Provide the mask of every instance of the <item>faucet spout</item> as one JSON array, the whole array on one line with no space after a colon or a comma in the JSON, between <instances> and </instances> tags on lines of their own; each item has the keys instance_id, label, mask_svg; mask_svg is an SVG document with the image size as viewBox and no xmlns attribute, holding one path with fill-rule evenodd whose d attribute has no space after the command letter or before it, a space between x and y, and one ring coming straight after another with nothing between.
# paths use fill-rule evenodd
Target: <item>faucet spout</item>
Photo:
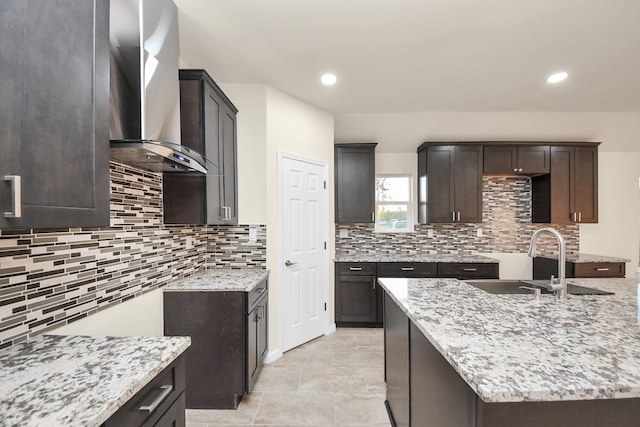
<instances>
[{"instance_id":1,"label":"faucet spout","mask_svg":"<svg viewBox=\"0 0 640 427\"><path fill-rule=\"evenodd\" d=\"M536 242L540 235L544 233L551 233L557 240L559 249L558 258L558 277L555 282L552 275L551 277L551 288L555 291L559 291L560 299L565 299L567 296L567 289L565 267L566 266L565 259L566 259L565 244L563 237L556 229L549 227L543 227L534 232L532 236L528 253L528 256L532 257L536 257Z\"/></svg>"}]
</instances>

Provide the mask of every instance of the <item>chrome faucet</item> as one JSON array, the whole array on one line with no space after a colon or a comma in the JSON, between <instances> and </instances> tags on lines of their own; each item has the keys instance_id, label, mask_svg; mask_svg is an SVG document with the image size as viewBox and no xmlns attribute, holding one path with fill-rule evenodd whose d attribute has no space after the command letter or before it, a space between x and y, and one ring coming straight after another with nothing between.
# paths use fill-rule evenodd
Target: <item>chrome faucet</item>
<instances>
[{"instance_id":1,"label":"chrome faucet","mask_svg":"<svg viewBox=\"0 0 640 427\"><path fill-rule=\"evenodd\" d=\"M565 269L565 243L561 234L553 228L549 227L539 228L532 236L528 254L529 257L536 257L536 252L535 245L538 238L542 233L547 232L552 234L557 239L559 248L558 261L558 278L554 279L553 275L551 276L550 285L548 289L555 292L560 299L565 299L567 295L567 289Z\"/></svg>"}]
</instances>

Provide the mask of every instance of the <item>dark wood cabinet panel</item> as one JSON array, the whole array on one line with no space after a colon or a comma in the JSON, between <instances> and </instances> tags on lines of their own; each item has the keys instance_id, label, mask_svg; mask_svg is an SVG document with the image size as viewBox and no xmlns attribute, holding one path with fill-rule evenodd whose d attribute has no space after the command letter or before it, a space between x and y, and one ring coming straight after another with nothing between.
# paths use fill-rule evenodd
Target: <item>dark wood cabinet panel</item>
<instances>
[{"instance_id":1,"label":"dark wood cabinet panel","mask_svg":"<svg viewBox=\"0 0 640 427\"><path fill-rule=\"evenodd\" d=\"M377 294L376 289L377 285L375 276L337 276L335 286L336 298L335 303L336 307L335 320L338 325L351 322L368 323L375 323L377 320Z\"/></svg>"},{"instance_id":2,"label":"dark wood cabinet panel","mask_svg":"<svg viewBox=\"0 0 640 427\"><path fill-rule=\"evenodd\" d=\"M626 273L626 264L622 262L583 263L578 263L566 261L565 273L567 278L596 278L600 277L617 278L624 278ZM535 257L533 261L533 278L536 280L548 280L551 276L558 277L558 263L557 259L541 257Z\"/></svg>"},{"instance_id":3,"label":"dark wood cabinet panel","mask_svg":"<svg viewBox=\"0 0 640 427\"><path fill-rule=\"evenodd\" d=\"M267 351L268 305L268 284L267 279L250 292L230 291L168 291L163 294L164 330L165 336L190 336L192 341L191 346L186 352L186 406L190 408L211 409L236 409L244 395L252 390L263 364Z\"/></svg>"},{"instance_id":4,"label":"dark wood cabinet panel","mask_svg":"<svg viewBox=\"0 0 640 427\"><path fill-rule=\"evenodd\" d=\"M375 207L375 148L376 144L336 144L334 149L335 163L335 217L336 223L373 223L375 219L374 215Z\"/></svg>"},{"instance_id":5,"label":"dark wood cabinet panel","mask_svg":"<svg viewBox=\"0 0 640 427\"><path fill-rule=\"evenodd\" d=\"M484 145L484 160L483 173L490 175L525 175L529 176L539 174L550 173L550 145L504 145Z\"/></svg>"},{"instance_id":6,"label":"dark wood cabinet panel","mask_svg":"<svg viewBox=\"0 0 640 427\"><path fill-rule=\"evenodd\" d=\"M180 84L181 130L182 144L206 156L208 172L206 176L195 177L188 174L177 174L165 175L163 182L164 223L172 224L238 224L237 199L237 131L236 116L238 111L205 70L179 70Z\"/></svg>"},{"instance_id":7,"label":"dark wood cabinet panel","mask_svg":"<svg viewBox=\"0 0 640 427\"><path fill-rule=\"evenodd\" d=\"M572 223L596 223L598 219L598 164L597 145L564 145L551 147L551 165L550 174L532 178L532 222L567 224Z\"/></svg>"},{"instance_id":8,"label":"dark wood cabinet panel","mask_svg":"<svg viewBox=\"0 0 640 427\"><path fill-rule=\"evenodd\" d=\"M446 278L469 279L499 279L499 263L438 263L438 277Z\"/></svg>"},{"instance_id":9,"label":"dark wood cabinet panel","mask_svg":"<svg viewBox=\"0 0 640 427\"><path fill-rule=\"evenodd\" d=\"M72 3L67 0L8 0L0 5L0 93L3 100L0 109L0 176L20 176L22 214L20 218L0 217L0 228L92 227L109 225L109 27L109 1L78 0ZM2 180L0 184L0 212L13 211L11 182Z\"/></svg>"},{"instance_id":10,"label":"dark wood cabinet panel","mask_svg":"<svg viewBox=\"0 0 640 427\"><path fill-rule=\"evenodd\" d=\"M386 406L394 425L398 427L409 427L410 423L410 382L409 364L410 360L409 349L409 320L407 316L391 298L388 294L384 293L384 340L385 362L385 380L387 385ZM428 422L422 425L430 425Z\"/></svg>"},{"instance_id":11,"label":"dark wood cabinet panel","mask_svg":"<svg viewBox=\"0 0 640 427\"><path fill-rule=\"evenodd\" d=\"M415 277L424 278L437 277L438 273L438 263L409 262L382 262L377 264L377 277Z\"/></svg>"},{"instance_id":12,"label":"dark wood cabinet panel","mask_svg":"<svg viewBox=\"0 0 640 427\"><path fill-rule=\"evenodd\" d=\"M353 263L343 262L335 262L335 274L339 276L346 275L357 275L372 276L376 276L377 272L377 264L374 262L357 262Z\"/></svg>"},{"instance_id":13,"label":"dark wood cabinet panel","mask_svg":"<svg viewBox=\"0 0 640 427\"><path fill-rule=\"evenodd\" d=\"M481 145L466 144L450 145L430 145L426 142L418 149L418 169L419 173L418 186L418 222L425 223L478 222L482 222L482 181L483 149ZM420 164L426 162L426 166Z\"/></svg>"}]
</instances>

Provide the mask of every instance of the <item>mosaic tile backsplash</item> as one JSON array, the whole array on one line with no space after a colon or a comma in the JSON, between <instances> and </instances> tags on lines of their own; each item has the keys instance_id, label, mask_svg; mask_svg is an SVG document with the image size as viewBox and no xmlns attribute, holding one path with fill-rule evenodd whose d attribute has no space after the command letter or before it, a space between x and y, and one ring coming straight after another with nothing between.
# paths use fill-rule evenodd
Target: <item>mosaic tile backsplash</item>
<instances>
[{"instance_id":1,"label":"mosaic tile backsplash","mask_svg":"<svg viewBox=\"0 0 640 427\"><path fill-rule=\"evenodd\" d=\"M167 226L162 223L162 176L112 162L110 166L111 190L111 227L96 229L0 230L0 349L25 340L30 336L81 318L107 307L127 300L208 266L236 267L266 267L266 226ZM249 242L249 228L256 228L257 242Z\"/></svg>"},{"instance_id":2,"label":"mosaic tile backsplash","mask_svg":"<svg viewBox=\"0 0 640 427\"><path fill-rule=\"evenodd\" d=\"M484 176L483 181L483 223L479 224L439 224L417 225L415 233L375 233L373 224L336 224L336 253L345 253L380 252L394 254L464 254L496 252L501 253L527 253L531 236L535 230L547 225L531 223L531 179L524 177L492 177ZM564 236L567 252L579 252L579 228L578 224L564 225L551 224ZM554 237L541 236L537 246L541 251L554 253L557 249ZM340 238L340 230L346 230L349 235L345 238ZM477 230L482 228L482 237L477 237ZM428 237L429 230L432 230L433 237Z\"/></svg>"}]
</instances>

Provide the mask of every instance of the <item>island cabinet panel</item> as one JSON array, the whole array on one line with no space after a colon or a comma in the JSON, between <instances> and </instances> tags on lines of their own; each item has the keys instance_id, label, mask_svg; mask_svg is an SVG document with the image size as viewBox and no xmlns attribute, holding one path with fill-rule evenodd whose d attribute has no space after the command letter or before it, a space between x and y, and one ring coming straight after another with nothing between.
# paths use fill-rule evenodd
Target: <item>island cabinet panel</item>
<instances>
[{"instance_id":1,"label":"island cabinet panel","mask_svg":"<svg viewBox=\"0 0 640 427\"><path fill-rule=\"evenodd\" d=\"M433 346L413 323L409 322L410 344L410 366L409 370L410 382L409 388L410 390L411 426L476 427L476 395L454 369Z\"/></svg>"},{"instance_id":2,"label":"island cabinet panel","mask_svg":"<svg viewBox=\"0 0 640 427\"><path fill-rule=\"evenodd\" d=\"M92 227L109 226L109 0L2 0L0 8L0 152L0 229Z\"/></svg>"},{"instance_id":3,"label":"island cabinet panel","mask_svg":"<svg viewBox=\"0 0 640 427\"><path fill-rule=\"evenodd\" d=\"M482 171L483 147L479 145L460 144L454 145L432 145L425 143L418 148L418 223L482 222Z\"/></svg>"},{"instance_id":4,"label":"island cabinet panel","mask_svg":"<svg viewBox=\"0 0 640 427\"><path fill-rule=\"evenodd\" d=\"M565 271L567 278L596 278L600 277L615 278L624 278L626 273L626 264L623 262L594 262L578 263L567 261ZM541 257L535 257L533 260L533 278L536 280L544 280L548 279L552 276L558 277L558 263L557 259Z\"/></svg>"},{"instance_id":5,"label":"island cabinet panel","mask_svg":"<svg viewBox=\"0 0 640 427\"><path fill-rule=\"evenodd\" d=\"M335 213L336 223L375 223L375 148L376 144L336 144L334 149L335 161Z\"/></svg>"},{"instance_id":6,"label":"island cabinet panel","mask_svg":"<svg viewBox=\"0 0 640 427\"><path fill-rule=\"evenodd\" d=\"M146 385L128 401L101 426L103 427L144 426L163 426L182 427L186 426L185 413L185 357L181 356Z\"/></svg>"},{"instance_id":7,"label":"island cabinet panel","mask_svg":"<svg viewBox=\"0 0 640 427\"><path fill-rule=\"evenodd\" d=\"M489 175L532 175L550 173L550 145L484 145L484 162L483 173Z\"/></svg>"},{"instance_id":8,"label":"island cabinet panel","mask_svg":"<svg viewBox=\"0 0 640 427\"><path fill-rule=\"evenodd\" d=\"M394 426L401 427L406 427L410 425L409 366L409 319L393 300L384 292L384 323L385 379L387 386L387 394L385 403L390 418Z\"/></svg>"}]
</instances>

